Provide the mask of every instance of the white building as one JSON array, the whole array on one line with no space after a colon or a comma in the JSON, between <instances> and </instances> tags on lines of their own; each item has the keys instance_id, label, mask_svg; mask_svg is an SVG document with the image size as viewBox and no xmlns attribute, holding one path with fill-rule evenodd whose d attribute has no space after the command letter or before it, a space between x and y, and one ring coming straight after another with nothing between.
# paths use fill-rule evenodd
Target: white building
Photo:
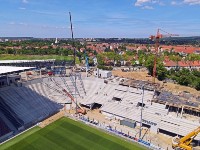
<instances>
[{"instance_id":1,"label":"white building","mask_svg":"<svg viewBox=\"0 0 200 150\"><path fill-rule=\"evenodd\" d=\"M112 76L112 72L110 71L98 69L95 71L94 72L94 76L101 78L108 78Z\"/></svg>"}]
</instances>

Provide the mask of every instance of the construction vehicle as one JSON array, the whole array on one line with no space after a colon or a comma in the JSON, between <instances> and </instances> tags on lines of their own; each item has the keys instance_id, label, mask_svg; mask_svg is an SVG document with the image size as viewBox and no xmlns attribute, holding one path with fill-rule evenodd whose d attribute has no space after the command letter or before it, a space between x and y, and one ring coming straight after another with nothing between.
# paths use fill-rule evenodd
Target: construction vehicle
<instances>
[{"instance_id":1,"label":"construction vehicle","mask_svg":"<svg viewBox=\"0 0 200 150\"><path fill-rule=\"evenodd\" d=\"M155 56L154 60L153 75L153 83L155 83L156 71L156 66L158 54L159 45L160 39L167 37L176 36L180 36L176 34L171 34L163 30L159 29L158 28L157 33L154 37L154 35L152 35L148 38L151 40L155 40ZM160 33L160 31L167 33L165 35Z\"/></svg>"},{"instance_id":2,"label":"construction vehicle","mask_svg":"<svg viewBox=\"0 0 200 150\"><path fill-rule=\"evenodd\" d=\"M187 150L192 150L193 148L193 146L191 144L193 140L198 134L200 131L200 127L198 127L198 128L191 132L185 136L181 138L180 138L177 136L172 139L172 146L174 149Z\"/></svg>"},{"instance_id":3,"label":"construction vehicle","mask_svg":"<svg viewBox=\"0 0 200 150\"><path fill-rule=\"evenodd\" d=\"M64 89L61 90L65 93L66 93L67 96L80 108L77 108L77 113L80 113L85 115L86 114L86 110L82 107L81 108L81 104L76 102L73 96L68 92Z\"/></svg>"},{"instance_id":4,"label":"construction vehicle","mask_svg":"<svg viewBox=\"0 0 200 150\"><path fill-rule=\"evenodd\" d=\"M56 82L54 78L49 78L50 80L53 84L54 85L47 83L45 83L41 82L41 83L50 89L55 91L61 94L65 93L63 94L67 96L71 99L71 101L75 103L77 112L75 113L80 113L85 115L86 114L86 110L82 107L81 108L81 104L77 102L73 96L64 88L57 82Z\"/></svg>"}]
</instances>

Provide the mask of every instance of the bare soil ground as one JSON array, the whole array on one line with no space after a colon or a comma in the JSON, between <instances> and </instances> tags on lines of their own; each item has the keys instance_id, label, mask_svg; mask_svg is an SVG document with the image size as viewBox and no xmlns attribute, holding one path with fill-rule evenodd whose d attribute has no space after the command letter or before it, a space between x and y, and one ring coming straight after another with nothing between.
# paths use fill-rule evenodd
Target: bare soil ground
<instances>
[{"instance_id":1,"label":"bare soil ground","mask_svg":"<svg viewBox=\"0 0 200 150\"><path fill-rule=\"evenodd\" d=\"M41 122L39 126L42 128L43 128L48 125L54 122L64 116L65 112L63 111L61 111L56 114L52 116Z\"/></svg>"},{"instance_id":2,"label":"bare soil ground","mask_svg":"<svg viewBox=\"0 0 200 150\"><path fill-rule=\"evenodd\" d=\"M172 83L165 83L163 84L163 82L156 79L156 83L161 83L159 84L164 86L163 87L164 90L172 92L178 94L176 93L186 91L197 96L200 96L200 91L197 91L196 89L180 85ZM152 81L152 76L149 76L147 72L147 71L142 72L136 71L138 72L123 72L120 70L111 71L113 72L111 73L115 76L123 77L126 78L139 80Z\"/></svg>"}]
</instances>

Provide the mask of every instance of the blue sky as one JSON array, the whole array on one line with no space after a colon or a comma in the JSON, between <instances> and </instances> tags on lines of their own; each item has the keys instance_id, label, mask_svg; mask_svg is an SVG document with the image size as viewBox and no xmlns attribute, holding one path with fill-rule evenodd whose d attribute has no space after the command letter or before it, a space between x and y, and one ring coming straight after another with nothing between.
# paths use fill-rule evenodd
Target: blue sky
<instances>
[{"instance_id":1,"label":"blue sky","mask_svg":"<svg viewBox=\"0 0 200 150\"><path fill-rule=\"evenodd\" d=\"M74 28L74 33L75 37L123 37L132 38L149 37L149 35L156 33L157 28L161 28L166 31L178 34L181 36L200 36L200 0L0 0L0 37L5 36L22 36L45 37L70 37L69 11L72 13L72 17Z\"/></svg>"}]
</instances>

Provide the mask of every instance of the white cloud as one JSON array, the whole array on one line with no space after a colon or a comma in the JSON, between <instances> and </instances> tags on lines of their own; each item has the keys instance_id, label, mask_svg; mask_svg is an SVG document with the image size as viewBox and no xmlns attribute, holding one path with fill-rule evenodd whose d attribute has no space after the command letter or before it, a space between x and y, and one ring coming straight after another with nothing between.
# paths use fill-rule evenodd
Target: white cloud
<instances>
[{"instance_id":1,"label":"white cloud","mask_svg":"<svg viewBox=\"0 0 200 150\"><path fill-rule=\"evenodd\" d=\"M151 2L151 0L138 0L135 2L135 6L141 6L147 3Z\"/></svg>"},{"instance_id":2,"label":"white cloud","mask_svg":"<svg viewBox=\"0 0 200 150\"><path fill-rule=\"evenodd\" d=\"M151 1L153 4L158 3L161 1L159 0L151 0Z\"/></svg>"},{"instance_id":3,"label":"white cloud","mask_svg":"<svg viewBox=\"0 0 200 150\"><path fill-rule=\"evenodd\" d=\"M151 6L145 6L141 8L144 9L148 9L150 10L155 9Z\"/></svg>"},{"instance_id":4,"label":"white cloud","mask_svg":"<svg viewBox=\"0 0 200 150\"><path fill-rule=\"evenodd\" d=\"M23 22L10 22L7 24L11 25L15 25L28 26L28 24Z\"/></svg>"},{"instance_id":5,"label":"white cloud","mask_svg":"<svg viewBox=\"0 0 200 150\"><path fill-rule=\"evenodd\" d=\"M22 3L28 3L28 0L22 0Z\"/></svg>"},{"instance_id":6,"label":"white cloud","mask_svg":"<svg viewBox=\"0 0 200 150\"><path fill-rule=\"evenodd\" d=\"M26 10L26 8L22 7L18 8L21 10Z\"/></svg>"},{"instance_id":7,"label":"white cloud","mask_svg":"<svg viewBox=\"0 0 200 150\"><path fill-rule=\"evenodd\" d=\"M173 0L171 3L171 5L180 5L184 4L195 5L200 5L200 0Z\"/></svg>"},{"instance_id":8,"label":"white cloud","mask_svg":"<svg viewBox=\"0 0 200 150\"><path fill-rule=\"evenodd\" d=\"M15 22L11 22L8 24L12 25L15 25Z\"/></svg>"},{"instance_id":9,"label":"white cloud","mask_svg":"<svg viewBox=\"0 0 200 150\"><path fill-rule=\"evenodd\" d=\"M163 0L136 0L135 4L134 5L139 7L143 7L142 8L145 9L144 7L147 6L147 10L149 5L153 5L157 4L161 6L163 6L165 1ZM181 5L185 4L192 5L200 5L200 0L169 0L171 1L170 4L173 5Z\"/></svg>"},{"instance_id":10,"label":"white cloud","mask_svg":"<svg viewBox=\"0 0 200 150\"><path fill-rule=\"evenodd\" d=\"M176 5L182 5L183 3L184 2L179 0L177 1L178 0L173 0L173 2L172 0L170 4L175 6Z\"/></svg>"},{"instance_id":11,"label":"white cloud","mask_svg":"<svg viewBox=\"0 0 200 150\"><path fill-rule=\"evenodd\" d=\"M64 14L55 13L57 12L53 13L55 12L42 11L38 10L40 11L36 10L30 10L30 12L41 14L46 15L51 15L49 16L56 15L62 15Z\"/></svg>"},{"instance_id":12,"label":"white cloud","mask_svg":"<svg viewBox=\"0 0 200 150\"><path fill-rule=\"evenodd\" d=\"M28 24L23 22L20 22L19 25L28 26Z\"/></svg>"},{"instance_id":13,"label":"white cloud","mask_svg":"<svg viewBox=\"0 0 200 150\"><path fill-rule=\"evenodd\" d=\"M165 4L161 1L163 0L136 0L135 4L134 5L138 7L142 7L144 9L153 9L153 7L151 6L148 5L153 5L157 4L161 6L162 6Z\"/></svg>"},{"instance_id":14,"label":"white cloud","mask_svg":"<svg viewBox=\"0 0 200 150\"><path fill-rule=\"evenodd\" d=\"M171 4L172 5L177 5L177 2L176 1L172 1Z\"/></svg>"},{"instance_id":15,"label":"white cloud","mask_svg":"<svg viewBox=\"0 0 200 150\"><path fill-rule=\"evenodd\" d=\"M200 0L184 0L183 2L190 5L198 5L199 4L200 6Z\"/></svg>"},{"instance_id":16,"label":"white cloud","mask_svg":"<svg viewBox=\"0 0 200 150\"><path fill-rule=\"evenodd\" d=\"M166 4L163 2L159 2L160 7L161 6L165 6Z\"/></svg>"}]
</instances>

